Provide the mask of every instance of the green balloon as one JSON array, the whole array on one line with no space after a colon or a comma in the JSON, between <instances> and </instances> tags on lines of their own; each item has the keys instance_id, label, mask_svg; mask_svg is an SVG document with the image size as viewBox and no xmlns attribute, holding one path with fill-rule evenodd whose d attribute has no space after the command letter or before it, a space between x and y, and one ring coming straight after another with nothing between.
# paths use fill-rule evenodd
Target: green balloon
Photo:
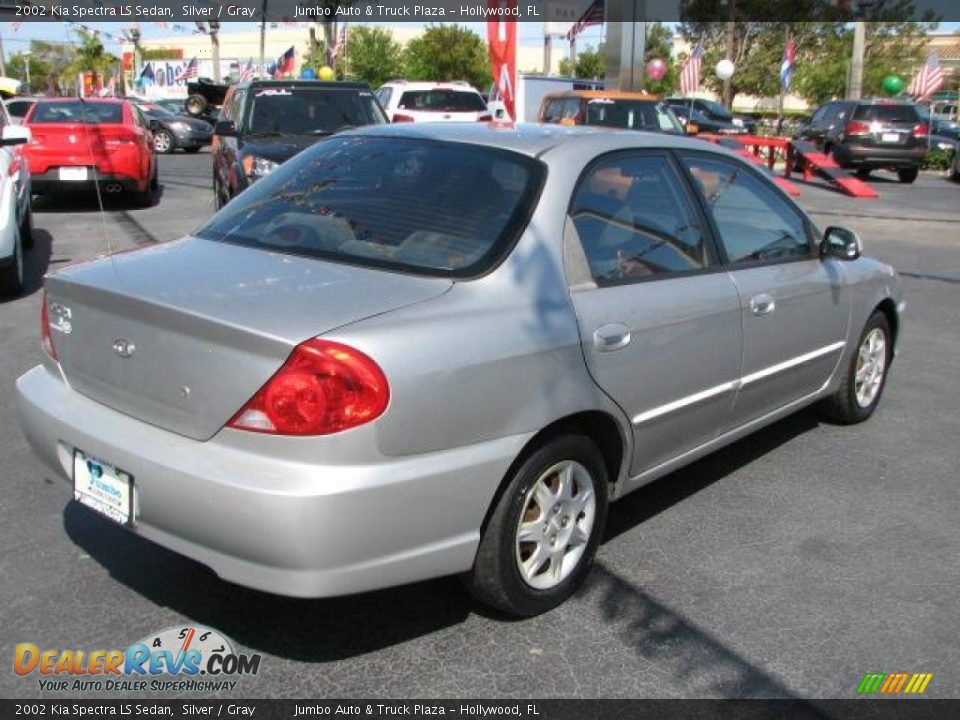
<instances>
[{"instance_id":1,"label":"green balloon","mask_svg":"<svg viewBox=\"0 0 960 720\"><path fill-rule=\"evenodd\" d=\"M889 75L883 79L882 84L883 90L890 95L897 95L903 90L903 81L899 76Z\"/></svg>"}]
</instances>

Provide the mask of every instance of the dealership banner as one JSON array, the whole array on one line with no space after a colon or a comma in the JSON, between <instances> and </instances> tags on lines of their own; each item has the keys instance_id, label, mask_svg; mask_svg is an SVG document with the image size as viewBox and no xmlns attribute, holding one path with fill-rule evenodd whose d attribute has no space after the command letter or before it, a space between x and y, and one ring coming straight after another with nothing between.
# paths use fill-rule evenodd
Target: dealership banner
<instances>
[{"instance_id":1,"label":"dealership banner","mask_svg":"<svg viewBox=\"0 0 960 720\"><path fill-rule=\"evenodd\" d=\"M358 0L345 4L311 0L156 0L0 0L0 21L72 22L109 21L121 22L138 21L313 21L467 22L500 19L524 22L560 22L578 18L593 4L591 0L519 0L512 6L494 4L484 0ZM857 19L960 21L960 3L955 0L916 0L896 3L859 0L810 0L802 3L781 4L778 12L758 2L737 7L737 20L777 21L837 21ZM624 18L628 7L637 9L638 20L678 21L726 21L729 15L729 7L725 1L650 0L638 4L631 0L608 0L606 12ZM617 3L624 3L624 9L616 8Z\"/></svg>"},{"instance_id":2,"label":"dealership banner","mask_svg":"<svg viewBox=\"0 0 960 720\"><path fill-rule=\"evenodd\" d=\"M399 717L484 719L505 717L526 720L622 720L626 718L653 720L939 720L958 717L960 700L939 700L914 702L837 700L812 702L797 700L513 700L496 701L473 699L451 700L390 700L368 699L318 700L152 700L86 700L65 699L33 701L0 700L0 718L92 718L109 717L194 719L199 718L258 718L262 720L329 718L395 718Z\"/></svg>"}]
</instances>

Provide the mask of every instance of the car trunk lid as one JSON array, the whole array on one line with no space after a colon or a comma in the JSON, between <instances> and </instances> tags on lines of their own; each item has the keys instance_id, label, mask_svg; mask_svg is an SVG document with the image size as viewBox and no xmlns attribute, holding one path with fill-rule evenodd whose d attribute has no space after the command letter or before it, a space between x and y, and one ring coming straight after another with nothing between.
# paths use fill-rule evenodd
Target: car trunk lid
<instances>
[{"instance_id":1,"label":"car trunk lid","mask_svg":"<svg viewBox=\"0 0 960 720\"><path fill-rule=\"evenodd\" d=\"M350 266L192 238L135 252L111 256L68 268L48 278L47 289L53 342L66 379L75 389L105 405L149 423L195 439L209 439L241 408L281 365L298 343L346 324L435 297L449 290L452 282Z\"/></svg>"}]
</instances>

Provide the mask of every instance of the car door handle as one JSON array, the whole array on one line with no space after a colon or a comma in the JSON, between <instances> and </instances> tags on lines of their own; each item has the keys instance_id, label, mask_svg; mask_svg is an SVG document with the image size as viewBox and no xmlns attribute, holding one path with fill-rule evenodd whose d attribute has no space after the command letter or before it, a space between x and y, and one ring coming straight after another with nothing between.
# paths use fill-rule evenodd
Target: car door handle
<instances>
[{"instance_id":1,"label":"car door handle","mask_svg":"<svg viewBox=\"0 0 960 720\"><path fill-rule=\"evenodd\" d=\"M776 306L774 298L770 295L765 293L761 293L751 298L750 303L750 308L752 313L757 316L767 315L775 311Z\"/></svg>"},{"instance_id":2,"label":"car door handle","mask_svg":"<svg viewBox=\"0 0 960 720\"><path fill-rule=\"evenodd\" d=\"M621 349L627 346L631 340L631 333L629 327L620 323L612 323L603 325L595 329L593 336L593 342L596 349L601 352L606 352Z\"/></svg>"}]
</instances>

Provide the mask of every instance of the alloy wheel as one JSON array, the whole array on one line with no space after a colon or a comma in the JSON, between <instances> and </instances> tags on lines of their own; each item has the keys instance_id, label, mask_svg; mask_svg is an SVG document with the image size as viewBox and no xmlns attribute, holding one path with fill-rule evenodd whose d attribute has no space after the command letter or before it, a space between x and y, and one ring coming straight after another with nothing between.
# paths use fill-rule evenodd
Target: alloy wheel
<instances>
[{"instance_id":1,"label":"alloy wheel","mask_svg":"<svg viewBox=\"0 0 960 720\"><path fill-rule=\"evenodd\" d=\"M594 480L590 472L580 463L567 460L554 465L541 474L525 496L522 512L517 526L515 548L516 562L525 583L538 590L546 590L556 587L570 575L582 559L596 519L596 501Z\"/></svg>"},{"instance_id":2,"label":"alloy wheel","mask_svg":"<svg viewBox=\"0 0 960 720\"><path fill-rule=\"evenodd\" d=\"M885 334L881 328L874 327L864 338L859 348L856 369L854 390L857 403L862 408L868 408L876 399L882 386L887 364L887 343Z\"/></svg>"},{"instance_id":3,"label":"alloy wheel","mask_svg":"<svg viewBox=\"0 0 960 720\"><path fill-rule=\"evenodd\" d=\"M172 139L170 135L164 131L159 131L154 134L154 147L156 152L164 154L170 152L172 145Z\"/></svg>"}]
</instances>

